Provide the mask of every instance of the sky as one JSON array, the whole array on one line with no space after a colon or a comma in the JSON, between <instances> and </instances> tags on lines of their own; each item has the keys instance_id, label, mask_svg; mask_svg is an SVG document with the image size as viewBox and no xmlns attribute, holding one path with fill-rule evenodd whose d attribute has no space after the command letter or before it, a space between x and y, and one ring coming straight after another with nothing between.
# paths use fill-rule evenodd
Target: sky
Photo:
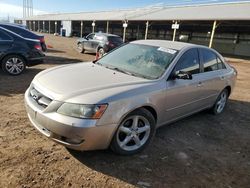
<instances>
[{"instance_id":1,"label":"sky","mask_svg":"<svg viewBox=\"0 0 250 188\"><path fill-rule=\"evenodd\" d=\"M234 1L235 2L245 1L243 0L118 0L114 1L108 0L54 0L33 0L34 14L57 13L71 12L94 11L105 10L120 9L133 8L149 6L154 5L171 5L190 4L213 3L230 2ZM12 17L22 17L22 6L23 0L0 0L0 18L9 16Z\"/></svg>"}]
</instances>

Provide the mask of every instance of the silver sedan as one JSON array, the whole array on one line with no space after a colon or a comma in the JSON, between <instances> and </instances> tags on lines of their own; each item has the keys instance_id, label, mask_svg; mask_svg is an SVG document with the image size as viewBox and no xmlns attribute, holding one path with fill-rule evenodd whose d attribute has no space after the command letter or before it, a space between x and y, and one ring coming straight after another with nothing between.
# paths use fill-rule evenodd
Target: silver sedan
<instances>
[{"instance_id":1,"label":"silver sedan","mask_svg":"<svg viewBox=\"0 0 250 188\"><path fill-rule=\"evenodd\" d=\"M124 155L134 154L144 149L152 139L157 128L208 108L214 114L222 113L226 105L228 98L234 87L237 74L236 70L227 64L222 56L214 50L203 46L177 42L153 40L131 42L117 49L95 62L73 64L61 66L46 70L38 74L34 79L25 94L25 100L28 116L35 128L44 135L66 147L78 150L93 150L110 148L117 153Z\"/></svg>"}]
</instances>

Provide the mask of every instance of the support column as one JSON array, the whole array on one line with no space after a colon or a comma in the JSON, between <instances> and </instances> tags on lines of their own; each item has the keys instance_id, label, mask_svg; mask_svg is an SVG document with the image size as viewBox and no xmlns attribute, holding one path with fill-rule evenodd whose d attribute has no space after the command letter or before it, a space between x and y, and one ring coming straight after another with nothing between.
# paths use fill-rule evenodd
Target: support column
<instances>
[{"instance_id":1,"label":"support column","mask_svg":"<svg viewBox=\"0 0 250 188\"><path fill-rule=\"evenodd\" d=\"M214 21L212 31L210 40L209 47L210 49L212 47L213 41L214 36L217 25L217 21Z\"/></svg>"},{"instance_id":2,"label":"support column","mask_svg":"<svg viewBox=\"0 0 250 188\"><path fill-rule=\"evenodd\" d=\"M49 22L49 35L50 33L50 20Z\"/></svg>"},{"instance_id":3,"label":"support column","mask_svg":"<svg viewBox=\"0 0 250 188\"><path fill-rule=\"evenodd\" d=\"M40 32L40 21L38 21L38 32Z\"/></svg>"},{"instance_id":4,"label":"support column","mask_svg":"<svg viewBox=\"0 0 250 188\"><path fill-rule=\"evenodd\" d=\"M43 21L43 32L45 32L45 21Z\"/></svg>"},{"instance_id":5,"label":"support column","mask_svg":"<svg viewBox=\"0 0 250 188\"><path fill-rule=\"evenodd\" d=\"M95 31L95 21L93 21L92 24L92 33L96 32Z\"/></svg>"},{"instance_id":6,"label":"support column","mask_svg":"<svg viewBox=\"0 0 250 188\"><path fill-rule=\"evenodd\" d=\"M35 32L36 30L36 23L37 22L33 21L33 28Z\"/></svg>"},{"instance_id":7,"label":"support column","mask_svg":"<svg viewBox=\"0 0 250 188\"><path fill-rule=\"evenodd\" d=\"M80 36L82 39L83 35L83 21L81 21L81 27Z\"/></svg>"},{"instance_id":8,"label":"support column","mask_svg":"<svg viewBox=\"0 0 250 188\"><path fill-rule=\"evenodd\" d=\"M146 24L145 36L145 40L147 40L148 31L149 25L149 21L147 21Z\"/></svg>"},{"instance_id":9,"label":"support column","mask_svg":"<svg viewBox=\"0 0 250 188\"><path fill-rule=\"evenodd\" d=\"M178 29L174 28L173 39L173 41L175 41L176 31ZM175 26L177 23L177 21L175 21Z\"/></svg>"},{"instance_id":10,"label":"support column","mask_svg":"<svg viewBox=\"0 0 250 188\"><path fill-rule=\"evenodd\" d=\"M57 33L57 21L55 21L55 33Z\"/></svg>"},{"instance_id":11,"label":"support column","mask_svg":"<svg viewBox=\"0 0 250 188\"><path fill-rule=\"evenodd\" d=\"M126 40L126 29L128 25L127 21L125 19L125 22L123 24L123 29L124 27L123 32L123 42L127 41Z\"/></svg>"},{"instance_id":12,"label":"support column","mask_svg":"<svg viewBox=\"0 0 250 188\"><path fill-rule=\"evenodd\" d=\"M109 33L109 21L107 21L106 29L106 33Z\"/></svg>"}]
</instances>

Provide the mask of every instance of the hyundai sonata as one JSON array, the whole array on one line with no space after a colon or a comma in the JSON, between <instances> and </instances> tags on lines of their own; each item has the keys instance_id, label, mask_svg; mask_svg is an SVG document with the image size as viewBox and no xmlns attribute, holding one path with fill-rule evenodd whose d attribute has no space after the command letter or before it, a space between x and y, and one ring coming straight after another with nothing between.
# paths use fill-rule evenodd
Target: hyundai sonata
<instances>
[{"instance_id":1,"label":"hyundai sonata","mask_svg":"<svg viewBox=\"0 0 250 188\"><path fill-rule=\"evenodd\" d=\"M37 130L51 139L69 148L80 150L93 150L110 148L117 153L125 155L134 154L144 149L150 142L157 128L205 109L209 109L215 114L221 114L234 87L237 74L236 70L227 64L222 56L214 50L203 46L177 42L153 40L144 40L129 43L113 51L95 62L71 64L52 68L39 73L32 82L25 95L25 100L29 119Z\"/></svg>"}]
</instances>

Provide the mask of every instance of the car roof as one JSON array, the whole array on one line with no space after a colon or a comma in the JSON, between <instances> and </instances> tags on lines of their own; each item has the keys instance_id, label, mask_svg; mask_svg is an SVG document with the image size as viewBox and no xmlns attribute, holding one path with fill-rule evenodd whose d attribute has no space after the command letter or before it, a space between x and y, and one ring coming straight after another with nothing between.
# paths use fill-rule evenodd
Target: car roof
<instances>
[{"instance_id":1,"label":"car roof","mask_svg":"<svg viewBox=\"0 0 250 188\"><path fill-rule=\"evenodd\" d=\"M21 28L26 29L26 26L21 24L9 23L0 23L1 26L9 26Z\"/></svg>"},{"instance_id":2,"label":"car roof","mask_svg":"<svg viewBox=\"0 0 250 188\"><path fill-rule=\"evenodd\" d=\"M187 47L200 47L202 46L188 43L174 41L162 40L136 40L138 41L134 41L130 43L137 44L147 45L154 46L168 48L174 49L176 50L180 50Z\"/></svg>"},{"instance_id":3,"label":"car roof","mask_svg":"<svg viewBox=\"0 0 250 188\"><path fill-rule=\"evenodd\" d=\"M97 35L109 36L120 37L120 36L112 34L106 33L94 33Z\"/></svg>"}]
</instances>

